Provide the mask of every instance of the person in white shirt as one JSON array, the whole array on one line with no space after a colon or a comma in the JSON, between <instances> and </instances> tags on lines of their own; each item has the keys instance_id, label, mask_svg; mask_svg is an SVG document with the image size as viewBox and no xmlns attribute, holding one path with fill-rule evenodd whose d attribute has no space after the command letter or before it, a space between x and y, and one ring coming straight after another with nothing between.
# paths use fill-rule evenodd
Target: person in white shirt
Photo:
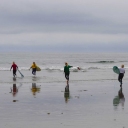
<instances>
[{"instance_id":1,"label":"person in white shirt","mask_svg":"<svg viewBox=\"0 0 128 128\"><path fill-rule=\"evenodd\" d=\"M120 74L119 72L118 80L120 83L120 87L122 87L122 80L124 76L125 71L124 66L125 65L121 65L121 68L119 68Z\"/></svg>"}]
</instances>

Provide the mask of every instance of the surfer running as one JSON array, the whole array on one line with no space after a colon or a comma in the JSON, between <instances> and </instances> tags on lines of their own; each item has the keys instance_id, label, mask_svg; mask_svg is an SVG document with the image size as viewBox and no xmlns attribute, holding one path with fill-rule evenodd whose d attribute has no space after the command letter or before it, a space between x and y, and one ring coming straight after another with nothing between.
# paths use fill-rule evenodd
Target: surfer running
<instances>
[{"instance_id":1,"label":"surfer running","mask_svg":"<svg viewBox=\"0 0 128 128\"><path fill-rule=\"evenodd\" d=\"M124 76L125 71L124 66L125 65L121 65L121 68L119 68L120 74L119 72L118 80L120 83L120 87L122 87L122 80Z\"/></svg>"},{"instance_id":2,"label":"surfer running","mask_svg":"<svg viewBox=\"0 0 128 128\"><path fill-rule=\"evenodd\" d=\"M69 65L68 64L66 61L64 68L65 77L67 80L67 86L69 86L69 77L70 71L68 70L72 67L74 67ZM80 70L79 66L78 69Z\"/></svg>"},{"instance_id":3,"label":"surfer running","mask_svg":"<svg viewBox=\"0 0 128 128\"><path fill-rule=\"evenodd\" d=\"M37 67L35 62L33 62L33 63L29 70L32 68L32 74L35 75L36 75L36 67Z\"/></svg>"},{"instance_id":4,"label":"surfer running","mask_svg":"<svg viewBox=\"0 0 128 128\"><path fill-rule=\"evenodd\" d=\"M16 72L18 68L18 67L15 63L14 61L10 69L10 72L13 67L13 76L15 77L16 76Z\"/></svg>"}]
</instances>

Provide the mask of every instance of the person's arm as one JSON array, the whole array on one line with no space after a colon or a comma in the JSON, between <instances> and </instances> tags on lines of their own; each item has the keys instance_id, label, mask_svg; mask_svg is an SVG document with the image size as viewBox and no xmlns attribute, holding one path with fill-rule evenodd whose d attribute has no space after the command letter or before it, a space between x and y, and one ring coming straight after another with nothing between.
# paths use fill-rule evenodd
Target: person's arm
<instances>
[{"instance_id":1,"label":"person's arm","mask_svg":"<svg viewBox=\"0 0 128 128\"><path fill-rule=\"evenodd\" d=\"M74 67L69 65L68 64L69 68Z\"/></svg>"},{"instance_id":2,"label":"person's arm","mask_svg":"<svg viewBox=\"0 0 128 128\"><path fill-rule=\"evenodd\" d=\"M65 66L64 68L64 73L65 71Z\"/></svg>"},{"instance_id":3,"label":"person's arm","mask_svg":"<svg viewBox=\"0 0 128 128\"><path fill-rule=\"evenodd\" d=\"M74 66L70 66L69 64L69 68L73 67ZM78 67L76 68L80 70L80 68Z\"/></svg>"},{"instance_id":4,"label":"person's arm","mask_svg":"<svg viewBox=\"0 0 128 128\"><path fill-rule=\"evenodd\" d=\"M31 69L33 65L28 69L30 70Z\"/></svg>"},{"instance_id":5,"label":"person's arm","mask_svg":"<svg viewBox=\"0 0 128 128\"><path fill-rule=\"evenodd\" d=\"M13 66L11 66L10 70L11 72L11 70Z\"/></svg>"}]
</instances>

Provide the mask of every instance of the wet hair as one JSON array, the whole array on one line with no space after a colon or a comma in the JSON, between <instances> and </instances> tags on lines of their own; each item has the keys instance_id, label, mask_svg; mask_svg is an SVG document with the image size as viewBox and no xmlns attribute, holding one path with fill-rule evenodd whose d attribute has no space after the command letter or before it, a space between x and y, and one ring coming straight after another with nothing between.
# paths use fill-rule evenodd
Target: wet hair
<instances>
[{"instance_id":1,"label":"wet hair","mask_svg":"<svg viewBox=\"0 0 128 128\"><path fill-rule=\"evenodd\" d=\"M122 63L121 67L124 68L124 65Z\"/></svg>"},{"instance_id":2,"label":"wet hair","mask_svg":"<svg viewBox=\"0 0 128 128\"><path fill-rule=\"evenodd\" d=\"M68 65L67 61L66 63L65 61L65 65Z\"/></svg>"}]
</instances>

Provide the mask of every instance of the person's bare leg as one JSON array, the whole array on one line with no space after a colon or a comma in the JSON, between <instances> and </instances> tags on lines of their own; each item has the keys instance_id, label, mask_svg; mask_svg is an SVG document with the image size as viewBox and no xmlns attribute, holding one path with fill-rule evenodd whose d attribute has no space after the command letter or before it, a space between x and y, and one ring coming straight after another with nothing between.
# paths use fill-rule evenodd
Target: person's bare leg
<instances>
[{"instance_id":1,"label":"person's bare leg","mask_svg":"<svg viewBox=\"0 0 128 128\"><path fill-rule=\"evenodd\" d=\"M69 84L69 80L67 80L67 87Z\"/></svg>"}]
</instances>

